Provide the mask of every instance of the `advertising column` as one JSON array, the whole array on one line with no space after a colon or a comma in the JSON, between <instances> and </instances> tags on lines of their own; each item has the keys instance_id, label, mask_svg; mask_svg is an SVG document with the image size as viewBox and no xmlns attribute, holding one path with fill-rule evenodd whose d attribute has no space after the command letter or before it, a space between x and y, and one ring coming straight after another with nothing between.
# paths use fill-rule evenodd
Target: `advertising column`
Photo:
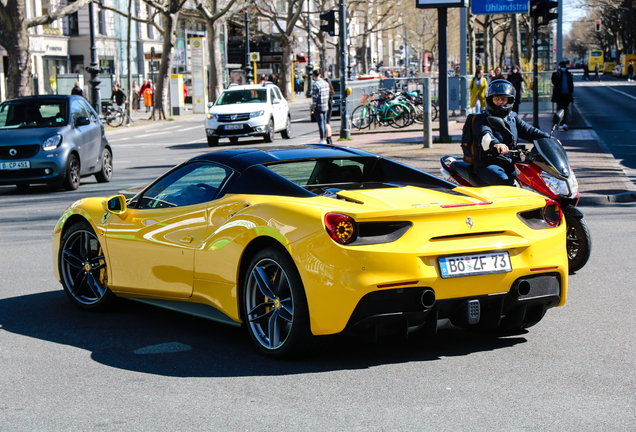
<instances>
[{"instance_id":1,"label":"advertising column","mask_svg":"<svg viewBox=\"0 0 636 432\"><path fill-rule=\"evenodd\" d=\"M191 54L191 66L192 88L192 97L193 113L206 113L207 97L207 79L205 55L205 51L206 47L205 38L201 37L202 38L190 38Z\"/></svg>"}]
</instances>

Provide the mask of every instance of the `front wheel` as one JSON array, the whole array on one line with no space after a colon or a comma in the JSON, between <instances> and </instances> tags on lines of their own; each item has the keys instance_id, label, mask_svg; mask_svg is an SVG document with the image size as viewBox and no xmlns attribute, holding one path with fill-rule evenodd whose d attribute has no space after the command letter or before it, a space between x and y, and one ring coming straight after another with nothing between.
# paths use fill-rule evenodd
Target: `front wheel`
<instances>
[{"instance_id":1,"label":"front wheel","mask_svg":"<svg viewBox=\"0 0 636 432\"><path fill-rule=\"evenodd\" d=\"M215 136L207 136L207 142L209 147L214 147L218 145L219 138Z\"/></svg>"},{"instance_id":2,"label":"front wheel","mask_svg":"<svg viewBox=\"0 0 636 432\"><path fill-rule=\"evenodd\" d=\"M243 278L241 307L245 325L250 337L261 353L271 358L282 359L300 354L312 337L309 327L309 316L306 297L301 279L291 257L277 248L267 248L259 252L251 261Z\"/></svg>"},{"instance_id":3,"label":"front wheel","mask_svg":"<svg viewBox=\"0 0 636 432\"><path fill-rule=\"evenodd\" d=\"M119 111L115 111L113 112L107 116L107 124L112 127L117 127L123 124L124 118L123 114Z\"/></svg>"},{"instance_id":4,"label":"front wheel","mask_svg":"<svg viewBox=\"0 0 636 432\"><path fill-rule=\"evenodd\" d=\"M351 118L351 122L352 126L359 130L369 127L370 123L370 110L366 106L362 105L357 107L356 107L352 113Z\"/></svg>"},{"instance_id":5,"label":"front wheel","mask_svg":"<svg viewBox=\"0 0 636 432\"><path fill-rule=\"evenodd\" d=\"M75 154L70 154L67 161L66 176L62 183L62 186L65 190L70 191L78 189L80 182L80 162L78 158Z\"/></svg>"},{"instance_id":6,"label":"front wheel","mask_svg":"<svg viewBox=\"0 0 636 432\"><path fill-rule=\"evenodd\" d=\"M291 137L291 122L290 117L287 117L286 126L284 130L282 131L281 132L281 137L284 139L290 139Z\"/></svg>"},{"instance_id":7,"label":"front wheel","mask_svg":"<svg viewBox=\"0 0 636 432\"><path fill-rule=\"evenodd\" d=\"M61 281L65 292L74 304L81 309L90 310L101 310L111 305L115 296L108 287L108 274L103 249L94 231L89 223L85 221L74 223L63 235L61 241L58 259L58 263Z\"/></svg>"},{"instance_id":8,"label":"front wheel","mask_svg":"<svg viewBox=\"0 0 636 432\"><path fill-rule=\"evenodd\" d=\"M579 218L571 216L566 216L566 244L570 275L584 267L590 257L592 244L590 232L586 222L583 218Z\"/></svg>"}]
</instances>

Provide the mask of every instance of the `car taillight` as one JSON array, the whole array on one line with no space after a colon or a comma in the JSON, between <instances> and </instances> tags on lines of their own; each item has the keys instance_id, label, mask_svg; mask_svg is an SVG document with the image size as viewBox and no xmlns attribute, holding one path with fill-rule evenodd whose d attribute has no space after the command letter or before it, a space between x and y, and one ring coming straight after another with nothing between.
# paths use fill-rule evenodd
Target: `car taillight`
<instances>
[{"instance_id":1,"label":"car taillight","mask_svg":"<svg viewBox=\"0 0 636 432\"><path fill-rule=\"evenodd\" d=\"M346 245L352 242L357 238L358 232L357 226L353 218L349 216L335 213L327 213L324 218L325 225L327 232L332 239L339 244Z\"/></svg>"},{"instance_id":2,"label":"car taillight","mask_svg":"<svg viewBox=\"0 0 636 432\"><path fill-rule=\"evenodd\" d=\"M543 216L545 221L551 226L555 227L559 226L563 216L562 210L560 206L556 201L552 200L546 199L546 205L543 210Z\"/></svg>"}]
</instances>

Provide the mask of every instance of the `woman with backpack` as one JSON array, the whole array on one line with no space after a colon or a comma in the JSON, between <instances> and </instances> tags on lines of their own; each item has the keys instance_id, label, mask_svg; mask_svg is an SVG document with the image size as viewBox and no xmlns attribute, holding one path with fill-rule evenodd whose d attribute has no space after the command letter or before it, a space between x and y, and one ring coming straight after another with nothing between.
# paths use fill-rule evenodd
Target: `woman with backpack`
<instances>
[{"instance_id":1,"label":"woman with backpack","mask_svg":"<svg viewBox=\"0 0 636 432\"><path fill-rule=\"evenodd\" d=\"M479 107L485 107L485 93L488 86L488 83L486 79L483 75L483 71L477 67L475 76L471 82L470 86L471 102L471 107L476 107L477 100L479 103Z\"/></svg>"}]
</instances>

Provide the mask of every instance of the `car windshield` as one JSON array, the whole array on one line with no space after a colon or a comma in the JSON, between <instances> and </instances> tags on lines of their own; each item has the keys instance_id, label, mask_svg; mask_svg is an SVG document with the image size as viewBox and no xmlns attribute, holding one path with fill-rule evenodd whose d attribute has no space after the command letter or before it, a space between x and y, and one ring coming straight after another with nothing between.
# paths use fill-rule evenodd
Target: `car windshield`
<instances>
[{"instance_id":1,"label":"car windshield","mask_svg":"<svg viewBox=\"0 0 636 432\"><path fill-rule=\"evenodd\" d=\"M256 89L252 90L237 90L227 91L222 94L219 98L217 105L226 105L246 103L262 103L267 102L267 96L266 89Z\"/></svg>"},{"instance_id":2,"label":"car windshield","mask_svg":"<svg viewBox=\"0 0 636 432\"><path fill-rule=\"evenodd\" d=\"M3 103L0 107L0 129L31 128L35 128L58 127L67 124L67 104L66 100L51 100L30 99L26 100L16 100Z\"/></svg>"}]
</instances>

